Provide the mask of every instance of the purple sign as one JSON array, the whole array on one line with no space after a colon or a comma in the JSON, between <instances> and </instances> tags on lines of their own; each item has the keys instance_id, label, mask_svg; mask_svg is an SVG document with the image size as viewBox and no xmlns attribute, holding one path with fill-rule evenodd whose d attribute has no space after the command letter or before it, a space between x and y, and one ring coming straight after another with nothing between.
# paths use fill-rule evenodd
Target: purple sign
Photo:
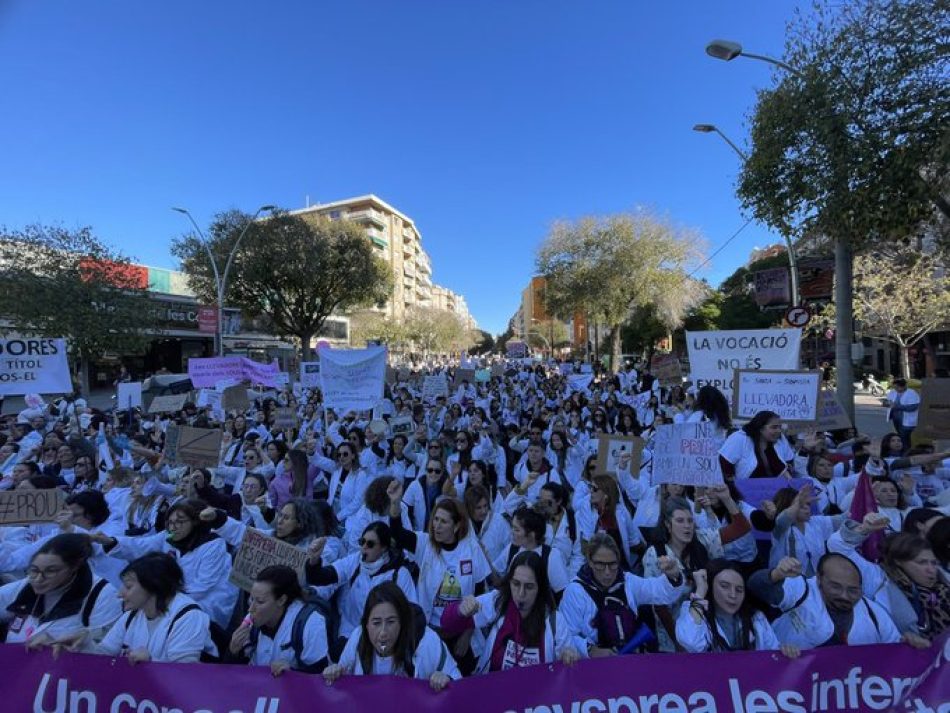
<instances>
[{"instance_id":1,"label":"purple sign","mask_svg":"<svg viewBox=\"0 0 950 713\"><path fill-rule=\"evenodd\" d=\"M212 387L222 381L238 382L246 380L269 387L278 387L279 366L276 360L269 364L264 364L242 357L232 356L230 357L192 358L188 359L188 373L193 385L197 388Z\"/></svg>"},{"instance_id":2,"label":"purple sign","mask_svg":"<svg viewBox=\"0 0 950 713\"><path fill-rule=\"evenodd\" d=\"M126 659L67 654L54 661L49 653L28 654L21 645L0 645L0 669L6 671L3 711L107 713L155 712L204 713L302 713L306 711L450 711L457 713L665 713L695 711L741 713L828 711L945 711L950 695L950 677L947 673L950 639L946 634L928 650L920 651L903 644L823 648L806 652L793 661L776 652L626 656L584 661L570 668L561 665L537 666L452 682L444 692L433 692L425 682L395 677L345 676L331 687L321 677L289 672L275 679L268 668L202 664L129 664Z\"/></svg>"}]
</instances>

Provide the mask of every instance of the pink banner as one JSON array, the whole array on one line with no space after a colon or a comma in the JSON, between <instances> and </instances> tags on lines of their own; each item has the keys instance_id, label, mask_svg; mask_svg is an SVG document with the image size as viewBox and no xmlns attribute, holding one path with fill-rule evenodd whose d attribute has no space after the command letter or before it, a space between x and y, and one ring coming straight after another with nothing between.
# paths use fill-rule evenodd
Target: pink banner
<instances>
[{"instance_id":1,"label":"pink banner","mask_svg":"<svg viewBox=\"0 0 950 713\"><path fill-rule=\"evenodd\" d=\"M276 360L269 364L264 364L242 357L232 356L230 357L192 358L188 359L188 373L193 385L197 388L212 387L221 381L230 380L246 380L269 387L276 387L279 368Z\"/></svg>"},{"instance_id":2,"label":"pink banner","mask_svg":"<svg viewBox=\"0 0 950 713\"><path fill-rule=\"evenodd\" d=\"M437 694L424 682L392 677L345 677L330 687L320 677L289 672L275 680L268 668L194 664L129 664L126 660L95 656L63 655L57 662L47 653L30 654L20 645L0 645L0 670L6 671L2 709L13 712L78 713L302 713L306 711L450 711L458 713L666 713L693 711L743 713L826 711L946 711L950 693L950 678L946 671L950 640L946 635L928 650L918 651L904 645L825 648L807 652L794 661L774 652L629 656L581 662L574 667L538 666L454 682Z\"/></svg>"}]
</instances>

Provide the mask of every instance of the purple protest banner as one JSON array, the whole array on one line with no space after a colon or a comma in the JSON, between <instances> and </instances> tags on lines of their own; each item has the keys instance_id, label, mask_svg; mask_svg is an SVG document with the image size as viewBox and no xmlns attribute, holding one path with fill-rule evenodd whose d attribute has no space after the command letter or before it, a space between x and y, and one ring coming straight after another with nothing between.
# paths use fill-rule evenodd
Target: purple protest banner
<instances>
[{"instance_id":1,"label":"purple protest banner","mask_svg":"<svg viewBox=\"0 0 950 713\"><path fill-rule=\"evenodd\" d=\"M793 661L776 652L626 656L584 661L572 667L538 666L451 682L446 690L434 693L425 682L396 677L346 676L328 687L321 677L289 672L275 679L267 667L229 666L206 664L140 664L133 667L124 659L65 653L55 662L48 653L27 653L21 645L0 645L0 667L9 673L4 688L3 711L45 713L301 713L308 711L451 711L455 713L633 713L713 712L746 713L825 711L946 711L950 693L950 677L945 674L950 638L946 634L928 650L916 650L902 644L855 647L829 647L805 652Z\"/></svg>"},{"instance_id":2,"label":"purple protest banner","mask_svg":"<svg viewBox=\"0 0 950 713\"><path fill-rule=\"evenodd\" d=\"M276 360L269 364L262 364L243 357L232 356L230 357L192 358L188 359L188 373L194 387L198 388L213 387L221 381L229 381L233 383L246 380L269 387L276 387L279 371L279 367Z\"/></svg>"},{"instance_id":3,"label":"purple protest banner","mask_svg":"<svg viewBox=\"0 0 950 713\"><path fill-rule=\"evenodd\" d=\"M735 480L735 484L742 496L742 500L753 507L758 509L762 501L771 500L780 489L789 487L799 491L803 485L812 481L805 478L794 478L776 477L774 478L750 478ZM754 529L753 533L756 539L768 540L772 537L770 533ZM813 514L817 513L817 507L813 503L812 510Z\"/></svg>"}]
</instances>

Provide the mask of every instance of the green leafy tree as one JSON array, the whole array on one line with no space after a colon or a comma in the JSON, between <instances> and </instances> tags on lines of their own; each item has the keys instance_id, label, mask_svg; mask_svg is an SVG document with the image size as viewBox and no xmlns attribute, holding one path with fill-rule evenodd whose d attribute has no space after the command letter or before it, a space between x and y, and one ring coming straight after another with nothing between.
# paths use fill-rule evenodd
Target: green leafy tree
<instances>
[{"instance_id":1,"label":"green leafy tree","mask_svg":"<svg viewBox=\"0 0 950 713\"><path fill-rule=\"evenodd\" d=\"M408 331L404 322L379 312L365 310L350 314L350 331L351 341L354 345L361 346L365 341L376 340L387 345L392 352L401 352L408 343Z\"/></svg>"},{"instance_id":2,"label":"green leafy tree","mask_svg":"<svg viewBox=\"0 0 950 713\"><path fill-rule=\"evenodd\" d=\"M88 362L106 352L141 353L158 331L155 313L150 307L147 288L141 285L129 259L101 242L88 227L72 230L56 227L33 225L21 230L0 229L0 311L10 326L10 331L52 338L65 337L70 350L78 359L79 380L82 391L88 395Z\"/></svg>"},{"instance_id":3,"label":"green leafy tree","mask_svg":"<svg viewBox=\"0 0 950 713\"><path fill-rule=\"evenodd\" d=\"M411 309L407 315L405 322L408 337L417 349L427 356L431 354L443 354L468 348L475 343L470 333L454 313L432 307L416 306Z\"/></svg>"},{"instance_id":4,"label":"green leafy tree","mask_svg":"<svg viewBox=\"0 0 950 713\"><path fill-rule=\"evenodd\" d=\"M276 212L271 218L255 222L248 230L234 257L225 299L230 305L239 307L251 316L265 316L277 334L295 336L300 342L304 361L311 358L311 342L329 315L355 308L385 304L392 291L391 273L384 261L376 257L362 227L349 221L335 221L319 216L303 217ZM204 247L196 236L188 235L173 241L172 252L179 260L193 290L204 300L216 300L213 272ZM231 250L251 216L237 211L217 215L209 229L209 243L219 265L224 265Z\"/></svg>"},{"instance_id":5,"label":"green leafy tree","mask_svg":"<svg viewBox=\"0 0 950 713\"><path fill-rule=\"evenodd\" d=\"M585 217L576 222L557 222L538 250L536 270L547 278L546 306L550 313L566 318L578 310L586 312L592 320L601 321L610 329L612 364L619 364L621 349L621 328L637 308L654 305L658 314L666 310L671 320L677 312L681 318L685 312L679 297L692 289L685 268L697 256L701 242L695 234L677 228L665 221L644 212L599 218Z\"/></svg>"}]
</instances>

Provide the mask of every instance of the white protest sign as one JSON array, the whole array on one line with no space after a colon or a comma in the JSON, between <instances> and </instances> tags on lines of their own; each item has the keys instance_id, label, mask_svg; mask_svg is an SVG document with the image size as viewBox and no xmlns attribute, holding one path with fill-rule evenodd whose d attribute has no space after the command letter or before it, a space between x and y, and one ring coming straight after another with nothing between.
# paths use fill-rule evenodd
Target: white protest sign
<instances>
[{"instance_id":1,"label":"white protest sign","mask_svg":"<svg viewBox=\"0 0 950 713\"><path fill-rule=\"evenodd\" d=\"M278 386L287 386L290 382L290 376L289 372L280 371L276 376L275 381Z\"/></svg>"},{"instance_id":2,"label":"white protest sign","mask_svg":"<svg viewBox=\"0 0 950 713\"><path fill-rule=\"evenodd\" d=\"M71 393L73 388L69 370L65 339L58 339L7 336L0 338L0 396L10 395Z\"/></svg>"},{"instance_id":3,"label":"white protest sign","mask_svg":"<svg viewBox=\"0 0 950 713\"><path fill-rule=\"evenodd\" d=\"M309 388L318 387L320 384L320 361L312 362L301 362L300 367L300 371L299 382L305 387Z\"/></svg>"},{"instance_id":4,"label":"white protest sign","mask_svg":"<svg viewBox=\"0 0 950 713\"><path fill-rule=\"evenodd\" d=\"M588 389L593 379L593 374L571 374L567 376L568 387L573 391L583 391Z\"/></svg>"},{"instance_id":5,"label":"white protest sign","mask_svg":"<svg viewBox=\"0 0 950 713\"><path fill-rule=\"evenodd\" d=\"M117 386L117 395L116 400L118 409L130 409L142 406L142 382L120 382Z\"/></svg>"},{"instance_id":6,"label":"white protest sign","mask_svg":"<svg viewBox=\"0 0 950 713\"><path fill-rule=\"evenodd\" d=\"M434 402L437 397L441 396L448 397L448 382L446 374L442 374L426 376L423 382L423 401Z\"/></svg>"},{"instance_id":7,"label":"white protest sign","mask_svg":"<svg viewBox=\"0 0 950 713\"><path fill-rule=\"evenodd\" d=\"M656 428L652 455L653 459L652 484L671 483L700 486L709 486L719 484L723 482L718 455L720 449L725 440L726 434L710 422L661 425Z\"/></svg>"},{"instance_id":8,"label":"white protest sign","mask_svg":"<svg viewBox=\"0 0 950 713\"><path fill-rule=\"evenodd\" d=\"M371 411L383 396L387 353L386 347L369 347L364 349L352 350L320 349L320 383L324 398L325 406L341 413L353 410L358 411Z\"/></svg>"},{"instance_id":9,"label":"white protest sign","mask_svg":"<svg viewBox=\"0 0 950 713\"><path fill-rule=\"evenodd\" d=\"M801 337L801 329L762 329L748 330L686 332L690 369L690 377L696 389L708 384L720 390L732 404L734 369L755 370L761 369L784 370L797 370L799 366L799 353Z\"/></svg>"},{"instance_id":10,"label":"white protest sign","mask_svg":"<svg viewBox=\"0 0 950 713\"><path fill-rule=\"evenodd\" d=\"M821 372L764 370L756 370L752 371L737 369L735 373L733 408L733 417L737 419L750 420L760 411L771 411L778 414L782 420L788 422L813 423L817 420L819 395L821 376Z\"/></svg>"},{"instance_id":11,"label":"white protest sign","mask_svg":"<svg viewBox=\"0 0 950 713\"><path fill-rule=\"evenodd\" d=\"M593 371L593 366L589 363L581 364L580 371L584 374L591 374Z\"/></svg>"}]
</instances>

